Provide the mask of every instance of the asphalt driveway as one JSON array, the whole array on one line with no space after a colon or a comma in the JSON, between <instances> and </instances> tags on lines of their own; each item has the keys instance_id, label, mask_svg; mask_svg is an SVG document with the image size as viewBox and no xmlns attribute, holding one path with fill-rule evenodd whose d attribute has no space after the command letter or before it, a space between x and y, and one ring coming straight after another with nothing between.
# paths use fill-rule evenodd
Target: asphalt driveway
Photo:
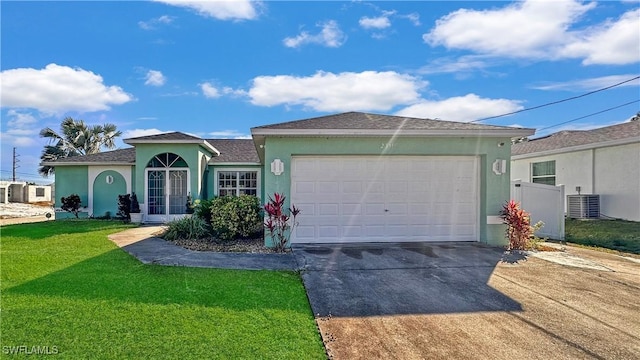
<instances>
[{"instance_id":1,"label":"asphalt driveway","mask_svg":"<svg viewBox=\"0 0 640 360\"><path fill-rule=\"evenodd\" d=\"M493 358L592 358L621 359L640 358L640 262L616 255L575 248L544 259L532 256L505 255L501 249L471 243L405 244L320 245L296 247L294 251L311 304L329 354L337 359L368 358Z\"/></svg>"}]
</instances>

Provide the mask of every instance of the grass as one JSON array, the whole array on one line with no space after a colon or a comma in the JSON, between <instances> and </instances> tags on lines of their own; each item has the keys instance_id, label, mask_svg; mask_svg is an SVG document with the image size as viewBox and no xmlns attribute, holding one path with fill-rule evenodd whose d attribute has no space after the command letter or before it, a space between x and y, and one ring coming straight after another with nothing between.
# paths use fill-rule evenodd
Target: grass
<instances>
[{"instance_id":1,"label":"grass","mask_svg":"<svg viewBox=\"0 0 640 360\"><path fill-rule=\"evenodd\" d=\"M619 220L585 220L567 219L565 223L565 238L567 242L588 246L595 246L629 253L640 254L640 222L636 222Z\"/></svg>"},{"instance_id":2,"label":"grass","mask_svg":"<svg viewBox=\"0 0 640 360\"><path fill-rule=\"evenodd\" d=\"M4 351L6 346L47 346L58 351L58 358L83 359L121 359L126 358L181 359L222 358L247 359L274 358L283 359L326 358L300 277L294 272L242 271L143 265L109 241L106 235L122 230L128 226L116 222L84 220L68 220L34 224L6 226L0 229L1 259L0 338Z\"/></svg>"}]
</instances>

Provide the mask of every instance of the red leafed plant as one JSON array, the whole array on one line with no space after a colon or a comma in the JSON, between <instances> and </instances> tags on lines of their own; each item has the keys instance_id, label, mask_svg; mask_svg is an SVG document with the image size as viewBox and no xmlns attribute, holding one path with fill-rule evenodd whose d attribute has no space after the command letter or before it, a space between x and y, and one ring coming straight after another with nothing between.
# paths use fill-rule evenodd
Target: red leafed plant
<instances>
[{"instance_id":1,"label":"red leafed plant","mask_svg":"<svg viewBox=\"0 0 640 360\"><path fill-rule=\"evenodd\" d=\"M508 250L523 250L527 249L530 238L535 230L535 228L530 225L530 214L519 207L521 205L513 200L511 200L504 204L500 214L500 216L507 225L506 236L509 241L509 245Z\"/></svg>"},{"instance_id":2,"label":"red leafed plant","mask_svg":"<svg viewBox=\"0 0 640 360\"><path fill-rule=\"evenodd\" d=\"M272 198L270 195L268 203L264 207L267 216L264 225L272 241L275 250L283 253L290 243L290 237L295 228L298 224L296 221L296 217L301 211L293 205L288 210L289 216L285 212L284 205L286 197L283 194L275 193Z\"/></svg>"}]
</instances>

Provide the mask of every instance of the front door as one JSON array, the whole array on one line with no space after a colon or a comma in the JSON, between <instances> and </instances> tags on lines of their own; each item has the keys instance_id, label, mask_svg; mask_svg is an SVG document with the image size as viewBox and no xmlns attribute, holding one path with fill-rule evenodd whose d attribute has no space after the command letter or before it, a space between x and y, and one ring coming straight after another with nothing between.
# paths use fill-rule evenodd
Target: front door
<instances>
[{"instance_id":1,"label":"front door","mask_svg":"<svg viewBox=\"0 0 640 360\"><path fill-rule=\"evenodd\" d=\"M188 169L147 169L147 221L152 222L167 222L186 214L186 205L188 200L189 190L189 177Z\"/></svg>"}]
</instances>

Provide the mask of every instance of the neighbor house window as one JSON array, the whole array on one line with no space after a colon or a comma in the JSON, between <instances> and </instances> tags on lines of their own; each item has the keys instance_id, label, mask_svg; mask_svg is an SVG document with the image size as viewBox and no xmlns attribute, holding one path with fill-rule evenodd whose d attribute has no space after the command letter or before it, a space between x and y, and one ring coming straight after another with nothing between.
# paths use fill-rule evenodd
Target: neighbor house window
<instances>
[{"instance_id":1,"label":"neighbor house window","mask_svg":"<svg viewBox=\"0 0 640 360\"><path fill-rule=\"evenodd\" d=\"M45 189L41 187L37 187L36 190L36 196L39 197L44 197L45 195Z\"/></svg>"},{"instance_id":2,"label":"neighbor house window","mask_svg":"<svg viewBox=\"0 0 640 360\"><path fill-rule=\"evenodd\" d=\"M555 186L556 182L555 160L551 160L553 161L549 161L532 163L531 176L531 181L534 183L553 185Z\"/></svg>"},{"instance_id":3,"label":"neighbor house window","mask_svg":"<svg viewBox=\"0 0 640 360\"><path fill-rule=\"evenodd\" d=\"M218 171L217 174L218 196L224 196L228 195L233 196L238 196L244 194L258 196L258 171Z\"/></svg>"}]
</instances>

